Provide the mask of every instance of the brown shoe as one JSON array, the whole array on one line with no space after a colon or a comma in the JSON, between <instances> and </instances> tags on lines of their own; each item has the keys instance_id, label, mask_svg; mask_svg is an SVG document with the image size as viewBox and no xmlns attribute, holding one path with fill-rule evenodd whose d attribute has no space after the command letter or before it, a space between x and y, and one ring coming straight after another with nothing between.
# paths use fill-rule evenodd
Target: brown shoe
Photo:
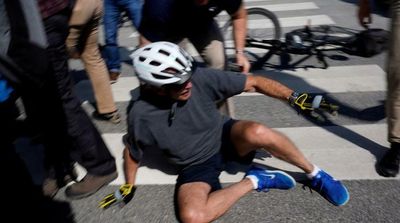
<instances>
[{"instance_id":1,"label":"brown shoe","mask_svg":"<svg viewBox=\"0 0 400 223\"><path fill-rule=\"evenodd\" d=\"M116 83L120 75L120 72L109 71L111 72L109 72L110 78L110 80L111 84Z\"/></svg>"},{"instance_id":2,"label":"brown shoe","mask_svg":"<svg viewBox=\"0 0 400 223\"><path fill-rule=\"evenodd\" d=\"M96 176L88 174L79 182L71 185L72 186L67 187L65 191L66 196L71 199L80 199L91 195L98 191L99 189L108 184L112 181L117 178L118 174L117 172L113 172L113 173L103 176Z\"/></svg>"}]
</instances>

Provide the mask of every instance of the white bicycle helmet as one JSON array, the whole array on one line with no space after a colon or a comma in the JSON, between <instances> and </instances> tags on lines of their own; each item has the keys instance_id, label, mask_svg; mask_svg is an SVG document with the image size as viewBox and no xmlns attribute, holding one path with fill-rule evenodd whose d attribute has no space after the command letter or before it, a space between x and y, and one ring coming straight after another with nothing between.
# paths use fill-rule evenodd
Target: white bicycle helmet
<instances>
[{"instance_id":1,"label":"white bicycle helmet","mask_svg":"<svg viewBox=\"0 0 400 223\"><path fill-rule=\"evenodd\" d=\"M157 87L170 84L182 84L191 78L193 70L193 58L186 52L177 45L169 42L155 42L138 49L130 55L133 61L133 66L137 76L138 76L139 80L147 84Z\"/></svg>"}]
</instances>

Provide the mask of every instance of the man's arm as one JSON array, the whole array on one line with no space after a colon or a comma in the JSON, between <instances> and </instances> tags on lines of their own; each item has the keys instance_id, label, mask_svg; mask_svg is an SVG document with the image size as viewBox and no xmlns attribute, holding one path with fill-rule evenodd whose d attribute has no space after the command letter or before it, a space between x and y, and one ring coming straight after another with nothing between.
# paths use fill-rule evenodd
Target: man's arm
<instances>
[{"instance_id":1,"label":"man's arm","mask_svg":"<svg viewBox=\"0 0 400 223\"><path fill-rule=\"evenodd\" d=\"M287 102L293 107L300 113L301 112L305 115L310 115L314 118L319 118L319 114L309 112L316 110L321 110L333 113L338 110L338 106L329 102L321 95L317 95L310 93L302 92L304 93L299 93L276 81L262 76L246 75L246 81L244 91L255 91L271 97L279 99Z\"/></svg>"},{"instance_id":2,"label":"man's arm","mask_svg":"<svg viewBox=\"0 0 400 223\"><path fill-rule=\"evenodd\" d=\"M294 91L286 86L274 80L265 77L252 75L247 75L246 80L244 91L245 92L249 92L255 91L271 97L283 100L288 101L290 97Z\"/></svg>"},{"instance_id":3,"label":"man's arm","mask_svg":"<svg viewBox=\"0 0 400 223\"><path fill-rule=\"evenodd\" d=\"M99 207L104 208L108 208L116 204L127 204L133 197L135 193L136 188L134 185L139 164L130 154L128 147L125 147L123 152L124 164L124 171L125 179L126 183L120 186L120 188L113 193L109 194L102 199L99 204Z\"/></svg>"},{"instance_id":4,"label":"man's arm","mask_svg":"<svg viewBox=\"0 0 400 223\"><path fill-rule=\"evenodd\" d=\"M129 150L126 146L123 152L124 164L124 172L126 184L129 184L134 185L135 183L137 171L138 171L139 164L135 159L134 160L130 154Z\"/></svg>"},{"instance_id":5,"label":"man's arm","mask_svg":"<svg viewBox=\"0 0 400 223\"><path fill-rule=\"evenodd\" d=\"M250 69L250 64L243 52L245 46L245 42L247 33L247 12L243 4L244 3L242 3L239 9L233 14L231 16L233 27L233 33L235 45L236 52L236 56L237 64L243 67L243 73L248 73Z\"/></svg>"}]
</instances>

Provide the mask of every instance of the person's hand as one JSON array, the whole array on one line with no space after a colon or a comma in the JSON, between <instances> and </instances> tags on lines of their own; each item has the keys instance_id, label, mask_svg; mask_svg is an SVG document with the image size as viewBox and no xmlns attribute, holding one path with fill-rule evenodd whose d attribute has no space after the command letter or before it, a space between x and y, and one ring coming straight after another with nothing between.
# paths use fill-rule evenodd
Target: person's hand
<instances>
[{"instance_id":1,"label":"person's hand","mask_svg":"<svg viewBox=\"0 0 400 223\"><path fill-rule=\"evenodd\" d=\"M295 92L290 96L289 101L290 105L296 108L296 110L302 111L313 110L315 109L313 108L319 107L319 105L318 101L313 102L316 98L307 93L299 93Z\"/></svg>"},{"instance_id":2,"label":"person's hand","mask_svg":"<svg viewBox=\"0 0 400 223\"><path fill-rule=\"evenodd\" d=\"M372 22L372 18L370 9L369 0L359 0L358 18L359 20L360 25L364 27L364 28L368 28L368 24L371 24Z\"/></svg>"},{"instance_id":3,"label":"person's hand","mask_svg":"<svg viewBox=\"0 0 400 223\"><path fill-rule=\"evenodd\" d=\"M119 189L112 193L106 196L100 201L99 206L101 208L107 209L108 208L116 204L120 204L124 205L126 204L133 198L136 188L134 185L130 184L122 184Z\"/></svg>"},{"instance_id":4,"label":"person's hand","mask_svg":"<svg viewBox=\"0 0 400 223\"><path fill-rule=\"evenodd\" d=\"M290 105L301 111L311 111L317 109L328 109L329 111L329 105L333 105L327 102L327 100L321 95L315 95L307 93L299 93L295 92L290 96L289 101Z\"/></svg>"},{"instance_id":5,"label":"person's hand","mask_svg":"<svg viewBox=\"0 0 400 223\"><path fill-rule=\"evenodd\" d=\"M300 93L293 92L291 96L289 97L289 101L290 105L294 107L298 112L300 114L319 122L324 122L328 120L325 112L327 112L334 117L338 115L339 106L328 101L321 95L312 95L308 93Z\"/></svg>"},{"instance_id":6,"label":"person's hand","mask_svg":"<svg viewBox=\"0 0 400 223\"><path fill-rule=\"evenodd\" d=\"M251 67L249 62L247 58L243 53L243 51L240 51L236 53L236 61L238 66L242 67L242 71L240 72L247 74L248 74L250 70L250 66Z\"/></svg>"}]
</instances>

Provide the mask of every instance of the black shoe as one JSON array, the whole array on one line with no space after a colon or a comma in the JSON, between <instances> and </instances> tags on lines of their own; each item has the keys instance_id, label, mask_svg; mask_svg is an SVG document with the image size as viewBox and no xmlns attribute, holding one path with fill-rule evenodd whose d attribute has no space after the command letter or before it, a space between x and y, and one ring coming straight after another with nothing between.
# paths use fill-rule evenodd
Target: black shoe
<instances>
[{"instance_id":1,"label":"black shoe","mask_svg":"<svg viewBox=\"0 0 400 223\"><path fill-rule=\"evenodd\" d=\"M120 123L121 119L119 114L118 111L118 110L113 112L102 114L97 111L97 110L92 113L92 117L98 120L107 121L112 122L110 123L116 124Z\"/></svg>"},{"instance_id":2,"label":"black shoe","mask_svg":"<svg viewBox=\"0 0 400 223\"><path fill-rule=\"evenodd\" d=\"M399 173L400 155L400 144L398 143L391 143L391 148L386 153L380 161L378 162L377 167L377 171L379 175L386 177L395 177Z\"/></svg>"}]
</instances>

